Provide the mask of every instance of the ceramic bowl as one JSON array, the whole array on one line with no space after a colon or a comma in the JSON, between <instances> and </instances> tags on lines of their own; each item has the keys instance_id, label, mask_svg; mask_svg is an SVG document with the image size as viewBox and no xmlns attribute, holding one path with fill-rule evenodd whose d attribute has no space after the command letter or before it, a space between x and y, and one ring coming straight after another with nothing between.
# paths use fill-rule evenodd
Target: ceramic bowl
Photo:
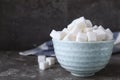
<instances>
[{"instance_id":1,"label":"ceramic bowl","mask_svg":"<svg viewBox=\"0 0 120 80\"><path fill-rule=\"evenodd\" d=\"M105 41L91 42L83 42L67 41L57 40L53 39L53 44L56 57L60 65L65 69L70 72L71 72L71 74L75 76L86 77L94 75L94 74L104 68L108 63L110 59L112 52L114 42L113 40L109 41Z\"/></svg>"}]
</instances>

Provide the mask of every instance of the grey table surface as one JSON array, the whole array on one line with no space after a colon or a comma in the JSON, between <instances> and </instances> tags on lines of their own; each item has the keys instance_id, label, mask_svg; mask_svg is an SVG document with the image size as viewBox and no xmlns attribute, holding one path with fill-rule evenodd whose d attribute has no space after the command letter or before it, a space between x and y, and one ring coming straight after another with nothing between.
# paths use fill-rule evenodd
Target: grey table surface
<instances>
[{"instance_id":1,"label":"grey table surface","mask_svg":"<svg viewBox=\"0 0 120 80\"><path fill-rule=\"evenodd\" d=\"M61 68L59 64L56 64L51 68L44 71L40 71L38 67L37 58L36 56L20 56L17 51L0 51L0 80L120 80L120 54L118 54L112 55L112 57L108 65L102 70L98 72L93 76L92 77L82 78L73 76L68 72L66 71L62 68Z\"/></svg>"}]
</instances>

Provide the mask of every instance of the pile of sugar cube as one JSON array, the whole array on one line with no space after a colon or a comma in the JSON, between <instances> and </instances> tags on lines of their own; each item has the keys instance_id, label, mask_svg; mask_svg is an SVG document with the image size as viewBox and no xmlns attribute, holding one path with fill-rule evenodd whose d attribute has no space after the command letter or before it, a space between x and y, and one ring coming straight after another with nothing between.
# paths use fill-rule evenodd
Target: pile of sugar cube
<instances>
[{"instance_id":1,"label":"pile of sugar cube","mask_svg":"<svg viewBox=\"0 0 120 80\"><path fill-rule=\"evenodd\" d=\"M39 69L41 70L45 70L51 67L55 64L55 57L47 57L43 55L39 55L38 58Z\"/></svg>"},{"instance_id":2,"label":"pile of sugar cube","mask_svg":"<svg viewBox=\"0 0 120 80\"><path fill-rule=\"evenodd\" d=\"M66 27L68 28L65 28L61 31L52 30L50 34L50 36L54 39L68 41L84 42L97 41L103 41L112 40L113 38L113 34L111 30L109 28L105 29L100 25L99 26L95 25L93 27L93 25L90 20L83 18L85 17L82 17L78 18L72 21L73 22Z\"/></svg>"}]
</instances>

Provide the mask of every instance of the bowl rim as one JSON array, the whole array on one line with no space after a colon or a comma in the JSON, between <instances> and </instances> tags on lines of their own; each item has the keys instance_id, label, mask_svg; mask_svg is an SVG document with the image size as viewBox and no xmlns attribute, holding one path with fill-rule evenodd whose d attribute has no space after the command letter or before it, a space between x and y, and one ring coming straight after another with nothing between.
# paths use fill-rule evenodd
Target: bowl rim
<instances>
[{"instance_id":1,"label":"bowl rim","mask_svg":"<svg viewBox=\"0 0 120 80\"><path fill-rule=\"evenodd\" d=\"M81 42L71 41L67 41L55 39L52 39L53 43L55 41L59 42L68 43L85 43L83 44L92 43L105 43L114 42L116 40L111 39L113 40L101 41L95 41L85 42Z\"/></svg>"}]
</instances>

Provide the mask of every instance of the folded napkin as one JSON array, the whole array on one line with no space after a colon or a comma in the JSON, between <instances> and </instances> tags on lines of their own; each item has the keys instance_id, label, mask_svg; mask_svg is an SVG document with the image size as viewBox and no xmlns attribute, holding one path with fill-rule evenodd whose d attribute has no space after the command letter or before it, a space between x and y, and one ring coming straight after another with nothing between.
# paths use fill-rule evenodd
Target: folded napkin
<instances>
[{"instance_id":1,"label":"folded napkin","mask_svg":"<svg viewBox=\"0 0 120 80\"><path fill-rule=\"evenodd\" d=\"M54 50L52 40L48 41L45 42L41 45L33 49L28 50L21 52L19 52L19 54L24 56L31 55L39 55L52 56L56 56L54 54ZM114 54L119 52L120 54L120 32L114 32L114 35L113 35L115 43L114 41L113 55Z\"/></svg>"}]
</instances>

